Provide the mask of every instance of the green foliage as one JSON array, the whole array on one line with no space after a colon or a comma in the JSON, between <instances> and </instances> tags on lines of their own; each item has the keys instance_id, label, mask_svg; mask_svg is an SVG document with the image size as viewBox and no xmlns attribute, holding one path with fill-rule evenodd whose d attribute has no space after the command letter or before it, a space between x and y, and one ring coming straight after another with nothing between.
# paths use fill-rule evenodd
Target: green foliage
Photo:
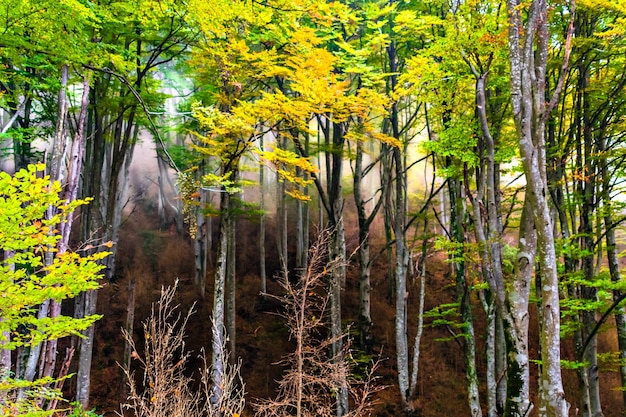
<instances>
[{"instance_id":1,"label":"green foliage","mask_svg":"<svg viewBox=\"0 0 626 417\"><path fill-rule=\"evenodd\" d=\"M3 396L9 393L0 405L0 416L19 416L38 417L49 416L53 414L55 410L47 411L40 408L39 401L44 400L62 400L61 392L55 389L47 388L50 384L56 382L53 378L48 377L42 378L32 382L28 381L14 379L4 374L0 383L0 392ZM21 399L16 398L13 394L18 389L26 390L26 397Z\"/></svg>"},{"instance_id":2,"label":"green foliage","mask_svg":"<svg viewBox=\"0 0 626 417\"><path fill-rule=\"evenodd\" d=\"M424 313L424 318L432 319L430 326L433 327L443 326L448 327L451 331L450 337L436 338L433 340L440 342L444 342L469 336L464 331L466 324L461 322L460 305L459 301L452 303L447 303L441 304ZM457 333L453 332L452 330L461 330Z\"/></svg>"},{"instance_id":3,"label":"green foliage","mask_svg":"<svg viewBox=\"0 0 626 417\"><path fill-rule=\"evenodd\" d=\"M98 288L98 273L103 267L95 262L107 256L106 252L84 257L75 252L57 253L56 244L60 238L57 228L61 223L67 221L67 216L79 206L88 203L84 199L68 203L58 198L61 187L58 182L50 183L49 177L38 178L38 171L44 167L32 165L26 170L21 170L12 177L6 173L0 173L0 245L8 254L0 265L0 314L3 319L0 323L0 330L4 334L0 340L4 349L13 349L19 346L38 344L44 340L55 339L87 329L99 316L92 316L81 320L62 316L58 318L37 318L36 313L38 305L49 299L59 302L65 299L74 297L84 291ZM55 208L58 213L51 217L45 216L49 207ZM47 253L53 256L52 264L44 264L44 257ZM4 337L6 331L12 336L10 341Z\"/></svg>"},{"instance_id":4,"label":"green foliage","mask_svg":"<svg viewBox=\"0 0 626 417\"><path fill-rule=\"evenodd\" d=\"M87 204L87 200L65 201L58 197L62 186L57 182L51 182L49 177L40 175L44 165L32 165L12 176L4 172L0 173L0 246L4 251L4 257L0 265L0 333L0 349L11 350L23 346L30 346L69 335L78 335L101 316L94 315L79 319L66 316L38 318L37 312L40 305L48 300L60 301L77 296L81 292L98 288L99 271L104 267L95 262L107 256L105 251L86 257L74 252L59 253L56 246L60 239L58 227L67 220L68 215L82 205ZM31 382L14 379L4 374L0 383L0 390L6 397L4 414L33 416L50 414L38 409L38 402L43 399L57 399L61 393L47 387L56 380L46 378ZM16 391L28 389L28 395L19 400L15 400ZM57 214L48 216L50 207Z\"/></svg>"},{"instance_id":5,"label":"green foliage","mask_svg":"<svg viewBox=\"0 0 626 417\"><path fill-rule=\"evenodd\" d=\"M444 236L437 236L435 239L435 249L443 251L447 254L448 257L446 261L449 263L464 261L466 252L464 242L459 242L453 241L449 239Z\"/></svg>"},{"instance_id":6,"label":"green foliage","mask_svg":"<svg viewBox=\"0 0 626 417\"><path fill-rule=\"evenodd\" d=\"M562 358L560 362L562 370L563 369L570 370L577 370L589 365L584 362L578 361L572 361L563 359Z\"/></svg>"},{"instance_id":7,"label":"green foliage","mask_svg":"<svg viewBox=\"0 0 626 417\"><path fill-rule=\"evenodd\" d=\"M621 367L626 365L626 359L620 358L620 352L616 351L610 351L608 352L600 352L597 354L597 358L600 370L605 371L615 372L619 372L620 368Z\"/></svg>"}]
</instances>

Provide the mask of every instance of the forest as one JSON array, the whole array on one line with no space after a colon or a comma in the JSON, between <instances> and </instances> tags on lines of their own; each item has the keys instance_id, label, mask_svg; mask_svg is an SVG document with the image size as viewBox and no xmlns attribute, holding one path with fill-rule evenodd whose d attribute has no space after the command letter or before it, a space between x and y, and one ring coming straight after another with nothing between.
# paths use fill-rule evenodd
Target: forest
<instances>
[{"instance_id":1,"label":"forest","mask_svg":"<svg viewBox=\"0 0 626 417\"><path fill-rule=\"evenodd\" d=\"M274 417L334 416L615 417L626 415L626 280L623 276L626 157L626 0L0 0L0 416Z\"/></svg>"}]
</instances>

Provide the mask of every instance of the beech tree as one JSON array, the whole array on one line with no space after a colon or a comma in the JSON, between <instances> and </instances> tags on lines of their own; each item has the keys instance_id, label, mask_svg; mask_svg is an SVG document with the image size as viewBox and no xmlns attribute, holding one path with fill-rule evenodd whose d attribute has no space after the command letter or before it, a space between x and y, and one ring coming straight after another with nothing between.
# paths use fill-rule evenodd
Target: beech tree
<instances>
[{"instance_id":1,"label":"beech tree","mask_svg":"<svg viewBox=\"0 0 626 417\"><path fill-rule=\"evenodd\" d=\"M526 197L537 235L537 262L539 266L536 284L541 293L540 320L541 370L539 380L539 414L564 417L568 415L569 405L565 398L560 367L560 306L556 254L552 219L548 202L549 191L547 182L545 145L546 141L546 123L559 98L563 83L563 72L552 93L546 90L546 72L550 33L547 1L543 0L533 0L527 9L517 0L507 0L507 7L509 22L509 47L510 83L513 115L526 182ZM563 70L567 69L573 23L568 30L563 66ZM536 261L528 253L521 251L518 257L526 257L531 265ZM522 10L527 10L527 16L522 15ZM550 93L550 101L545 99ZM522 235L520 241L527 237ZM570 15L575 11L570 9Z\"/></svg>"},{"instance_id":2,"label":"beech tree","mask_svg":"<svg viewBox=\"0 0 626 417\"><path fill-rule=\"evenodd\" d=\"M59 392L67 375L75 348L69 348L59 374L53 369L37 378L26 375L15 375L16 368L6 353L19 347L24 347L33 350L44 342L55 340L65 336L78 334L102 316L93 314L82 318L77 318L61 315L48 316L48 310L37 307L75 297L83 291L96 289L102 268L97 262L107 256L107 251L87 256L58 247L66 244L60 231L78 207L87 204L87 200L68 200L60 197L62 187L58 181L51 182L49 176L37 177L45 165L31 165L12 176L0 172L0 246L4 251L0 283L4 297L0 307L2 319L0 323L2 334L1 344L2 356L0 408L3 415L30 415L37 413L53 414L61 397ZM51 206L55 210L53 216L47 216ZM46 389L52 390L53 395L46 395ZM52 258L51 262L46 261L47 256Z\"/></svg>"}]
</instances>

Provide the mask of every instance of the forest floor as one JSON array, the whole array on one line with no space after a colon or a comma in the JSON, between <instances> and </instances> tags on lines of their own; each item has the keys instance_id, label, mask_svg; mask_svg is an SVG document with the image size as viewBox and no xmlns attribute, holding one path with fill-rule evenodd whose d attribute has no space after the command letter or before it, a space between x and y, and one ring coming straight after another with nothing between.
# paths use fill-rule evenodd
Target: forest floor
<instances>
[{"instance_id":1,"label":"forest floor","mask_svg":"<svg viewBox=\"0 0 626 417\"><path fill-rule=\"evenodd\" d=\"M119 240L117 279L105 284L99 293L98 312L105 315L97 324L92 377L92 406L107 416L115 416L124 401L124 381L119 363L123 363L123 340L121 332L126 320L128 297L128 283L132 280L136 283L135 338L140 344L142 338L141 323L149 316L151 304L159 298L161 288L179 282L177 300L183 313L194 305L195 312L188 324L187 348L193 352L189 370L199 369L201 362L195 359L201 350L210 346L211 279L207 279L207 299L200 299L193 284L194 263L192 246L189 238L181 237L171 230L159 230L157 219L141 208L136 208L124 222ZM251 406L259 399L273 398L284 370L278 362L292 347L284 320L274 313L281 307L261 302L258 268L258 223L243 219L239 224L237 270L237 355L242 361L242 377L246 384L248 415L252 415ZM430 326L432 319L426 319L421 348L416 408L418 415L425 417L458 416L468 415L462 343L451 335L451 328ZM372 307L374 347L381 360L378 383L388 387L376 394L373 416L402 416L397 386L394 347L394 307L389 300L390 289L384 256L380 256L372 272ZM454 285L448 265L440 252L427 258L426 311L440 304L454 302ZM603 387L603 402L606 417L621 417L621 393L615 389L619 384L617 373L608 365L599 369ZM358 294L356 280L356 264L348 268L342 308L346 327L356 322ZM479 378L484 381L485 357L483 352L484 316L480 304L476 301L475 306ZM410 342L414 338L417 324L418 282L411 279L409 291ZM576 408L577 379L574 371L563 371L566 390L574 414ZM268 244L268 278L278 272L278 256L270 251L277 245ZM616 342L603 332L600 336L599 351L613 351ZM268 293L279 294L281 289L274 277L268 281ZM531 356L537 358L536 330L530 334ZM348 246L354 248L355 234L347 227ZM563 348L564 358L571 357L572 347L565 341ZM374 240L374 252L382 246L382 237ZM273 237L271 225L268 229L268 243ZM537 369L532 366L533 380Z\"/></svg>"}]
</instances>

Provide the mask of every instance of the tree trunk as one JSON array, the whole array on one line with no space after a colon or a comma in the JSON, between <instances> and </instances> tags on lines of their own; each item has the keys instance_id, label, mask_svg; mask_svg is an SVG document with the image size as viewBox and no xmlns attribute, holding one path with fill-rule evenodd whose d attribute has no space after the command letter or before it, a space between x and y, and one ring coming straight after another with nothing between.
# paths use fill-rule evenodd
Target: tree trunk
<instances>
[{"instance_id":1,"label":"tree trunk","mask_svg":"<svg viewBox=\"0 0 626 417\"><path fill-rule=\"evenodd\" d=\"M359 230L359 245L357 251L357 256L359 267L359 317L358 321L359 329L359 341L361 348L368 352L370 351L372 342L371 294L371 287L370 278L371 272L370 257L369 228L373 214L368 217L366 210L366 201L362 194L361 186L364 179L363 164L363 143L357 142L354 168L353 183L353 191L358 220Z\"/></svg>"},{"instance_id":2,"label":"tree trunk","mask_svg":"<svg viewBox=\"0 0 626 417\"><path fill-rule=\"evenodd\" d=\"M280 179L277 171L276 176L276 187L277 215L276 227L277 233L278 252L281 268L284 271L288 271L289 267L288 250L288 220L287 199L285 182ZM282 144L283 148L286 148L287 139L282 137Z\"/></svg>"},{"instance_id":3,"label":"tree trunk","mask_svg":"<svg viewBox=\"0 0 626 417\"><path fill-rule=\"evenodd\" d=\"M479 295L486 315L485 345L486 367L485 377L486 379L487 403L487 417L498 417L498 391L497 387L498 377L496 362L497 363L496 323L497 319L495 302L486 298L485 291L480 291Z\"/></svg>"},{"instance_id":4,"label":"tree trunk","mask_svg":"<svg viewBox=\"0 0 626 417\"><path fill-rule=\"evenodd\" d=\"M332 337L331 352L334 363L344 362L343 333L341 307L341 291L345 281L346 246L343 213L344 202L341 182L342 178L344 135L345 134L343 125L339 123L332 123L332 154L328 160L330 168L330 180L328 184L328 200L330 208L329 219L330 223L331 237L329 257L338 262L338 267L332 269L329 286L330 321L331 339ZM349 412L347 380L346 375L338 375L337 386L337 417L345 416Z\"/></svg>"},{"instance_id":5,"label":"tree trunk","mask_svg":"<svg viewBox=\"0 0 626 417\"><path fill-rule=\"evenodd\" d=\"M80 340L77 379L77 387L76 400L81 403L83 409L88 409L89 405L91 368L93 353L93 345L95 325L93 325L83 332L84 338ZM92 290L83 294L78 300L82 300L84 308L84 315L87 316L95 314L97 305L97 290Z\"/></svg>"},{"instance_id":6,"label":"tree trunk","mask_svg":"<svg viewBox=\"0 0 626 417\"><path fill-rule=\"evenodd\" d=\"M236 216L237 206L239 199L238 193L229 197L229 204L227 217L229 218L227 243L228 247L227 252L227 257L226 296L226 328L228 341L229 357L232 363L236 363L236 282ZM237 173L234 173L231 177L233 181L238 182Z\"/></svg>"},{"instance_id":7,"label":"tree trunk","mask_svg":"<svg viewBox=\"0 0 626 417\"><path fill-rule=\"evenodd\" d=\"M222 396L225 395L222 388L225 370L223 367L225 362L225 349L226 345L224 324L225 326L225 287L227 270L228 248L228 239L230 223L229 216L230 196L222 186L222 191L220 194L220 216L216 268L214 278L214 292L212 314L212 362L211 360L212 391L211 404L215 407L221 403Z\"/></svg>"},{"instance_id":8,"label":"tree trunk","mask_svg":"<svg viewBox=\"0 0 626 417\"><path fill-rule=\"evenodd\" d=\"M298 198L296 201L296 220L295 235L296 243L295 266L296 273L299 277L304 272L307 255L307 246L305 243L305 216L304 211L307 204ZM296 175L299 177L303 177L303 172L298 166L296 169Z\"/></svg>"},{"instance_id":9,"label":"tree trunk","mask_svg":"<svg viewBox=\"0 0 626 417\"><path fill-rule=\"evenodd\" d=\"M408 295L407 289L408 251L405 240L406 206L406 191L403 180L404 176L404 165L400 149L392 149L395 177L394 181L395 188L394 217L392 221L393 231L395 238L395 336L398 376L398 380L403 407L407 411L411 411L410 399L409 360L409 350L407 337L408 327L407 307Z\"/></svg>"},{"instance_id":10,"label":"tree trunk","mask_svg":"<svg viewBox=\"0 0 626 417\"><path fill-rule=\"evenodd\" d=\"M461 253L454 256L459 259L452 262L456 283L457 296L462 322L462 344L464 348L464 358L468 392L468 402L471 417L483 416L480 404L476 366L475 334L473 324L470 287L467 280L463 249L460 249ZM465 217L465 208L463 202L462 182L453 178L448 179L451 208L450 214L451 224L451 237L454 243L460 247L465 243L465 232L462 221ZM480 224L474 228L480 231Z\"/></svg>"},{"instance_id":11,"label":"tree trunk","mask_svg":"<svg viewBox=\"0 0 626 417\"><path fill-rule=\"evenodd\" d=\"M131 277L128 282L127 293L128 298L127 303L126 320L125 329L128 335L134 335L134 323L136 303L135 278ZM127 400L128 394L128 385L124 376L124 369L130 369L131 367L133 348L129 342L125 337L124 360L123 364L124 368L120 370L120 401L122 402Z\"/></svg>"},{"instance_id":12,"label":"tree trunk","mask_svg":"<svg viewBox=\"0 0 626 417\"><path fill-rule=\"evenodd\" d=\"M259 206L260 211L259 228L259 268L261 288L261 295L267 294L267 275L266 266L266 244L265 246L266 239L265 235L266 231L266 215L265 192L266 188L265 181L265 166L262 162L259 166L259 178L260 200ZM263 138L262 134L259 139L259 147L261 152L264 152Z\"/></svg>"},{"instance_id":13,"label":"tree trunk","mask_svg":"<svg viewBox=\"0 0 626 417\"><path fill-rule=\"evenodd\" d=\"M415 398L418 384L418 376L420 353L421 340L424 326L423 324L425 300L426 284L427 258L428 240L427 236L428 221L425 217L422 242L421 265L419 269L420 277L419 285L420 287L419 292L418 317L418 321L415 339L414 339L412 363L411 377L408 398L411 399Z\"/></svg>"},{"instance_id":14,"label":"tree trunk","mask_svg":"<svg viewBox=\"0 0 626 417\"><path fill-rule=\"evenodd\" d=\"M500 195L500 189L495 158L495 145L488 119L488 105L486 92L487 86L487 75L491 61L489 60L484 73L480 74L471 61L463 53L465 59L476 79L476 110L482 134L479 141L480 164L476 171L476 196L472 196L469 190L469 180L468 169L465 170L467 193L472 205L472 215L474 222L474 231L480 250L480 260L483 279L489 285L490 291L489 297L494 300L484 300L483 304L487 315L487 358L489 371L487 373L488 387L488 415L497 415L498 378L496 372L497 351L496 338L497 312L505 309L503 292L504 284L504 279L502 267L502 232L500 199L496 196ZM500 392L505 390L501 387Z\"/></svg>"},{"instance_id":15,"label":"tree trunk","mask_svg":"<svg viewBox=\"0 0 626 417\"><path fill-rule=\"evenodd\" d=\"M495 356L496 386L496 404L497 416L502 416L504 412L505 404L507 400L507 381L506 377L507 367L507 354L506 343L502 313L496 306L495 310L496 320Z\"/></svg>"},{"instance_id":16,"label":"tree trunk","mask_svg":"<svg viewBox=\"0 0 626 417\"><path fill-rule=\"evenodd\" d=\"M533 220L530 210L530 203L525 199L519 230L520 237L513 284L506 294L505 302L507 307L504 311L503 321L505 340L507 347L507 398L504 408L504 417L521 417L529 415L534 405L530 401L530 383L528 338L529 320L529 301L532 277L535 263L536 237Z\"/></svg>"},{"instance_id":17,"label":"tree trunk","mask_svg":"<svg viewBox=\"0 0 626 417\"><path fill-rule=\"evenodd\" d=\"M517 0L507 0L509 22L509 52L512 106L518 137L520 153L527 185L526 191L537 234L537 252L542 281L541 292L541 325L542 331L540 339L542 368L539 379L540 395L539 414L551 417L567 417L569 408L563 389L560 364L560 317L559 294L555 246L550 208L547 201L548 190L546 172L545 141L545 125L549 108L546 104L545 77L546 72L549 36L548 31L548 8L545 0L534 0L530 6L528 20L523 24L521 7Z\"/></svg>"},{"instance_id":18,"label":"tree trunk","mask_svg":"<svg viewBox=\"0 0 626 417\"><path fill-rule=\"evenodd\" d=\"M58 108L57 121L50 159L48 163L51 180L60 180L62 174L64 157L67 145L67 141L65 137L66 131L65 123L66 123L68 103L67 102L68 65L63 65L61 69L61 84L58 99Z\"/></svg>"},{"instance_id":19,"label":"tree trunk","mask_svg":"<svg viewBox=\"0 0 626 417\"><path fill-rule=\"evenodd\" d=\"M208 216L205 214L209 204L208 197L209 191L201 188L198 190L199 196L199 206L195 208L195 214L196 218L194 242L194 261L195 265L194 276L194 282L199 295L201 299L205 299L206 284L207 264L208 254L210 250L208 237L210 233L209 229ZM200 172L202 172L202 162L200 165Z\"/></svg>"}]
</instances>

